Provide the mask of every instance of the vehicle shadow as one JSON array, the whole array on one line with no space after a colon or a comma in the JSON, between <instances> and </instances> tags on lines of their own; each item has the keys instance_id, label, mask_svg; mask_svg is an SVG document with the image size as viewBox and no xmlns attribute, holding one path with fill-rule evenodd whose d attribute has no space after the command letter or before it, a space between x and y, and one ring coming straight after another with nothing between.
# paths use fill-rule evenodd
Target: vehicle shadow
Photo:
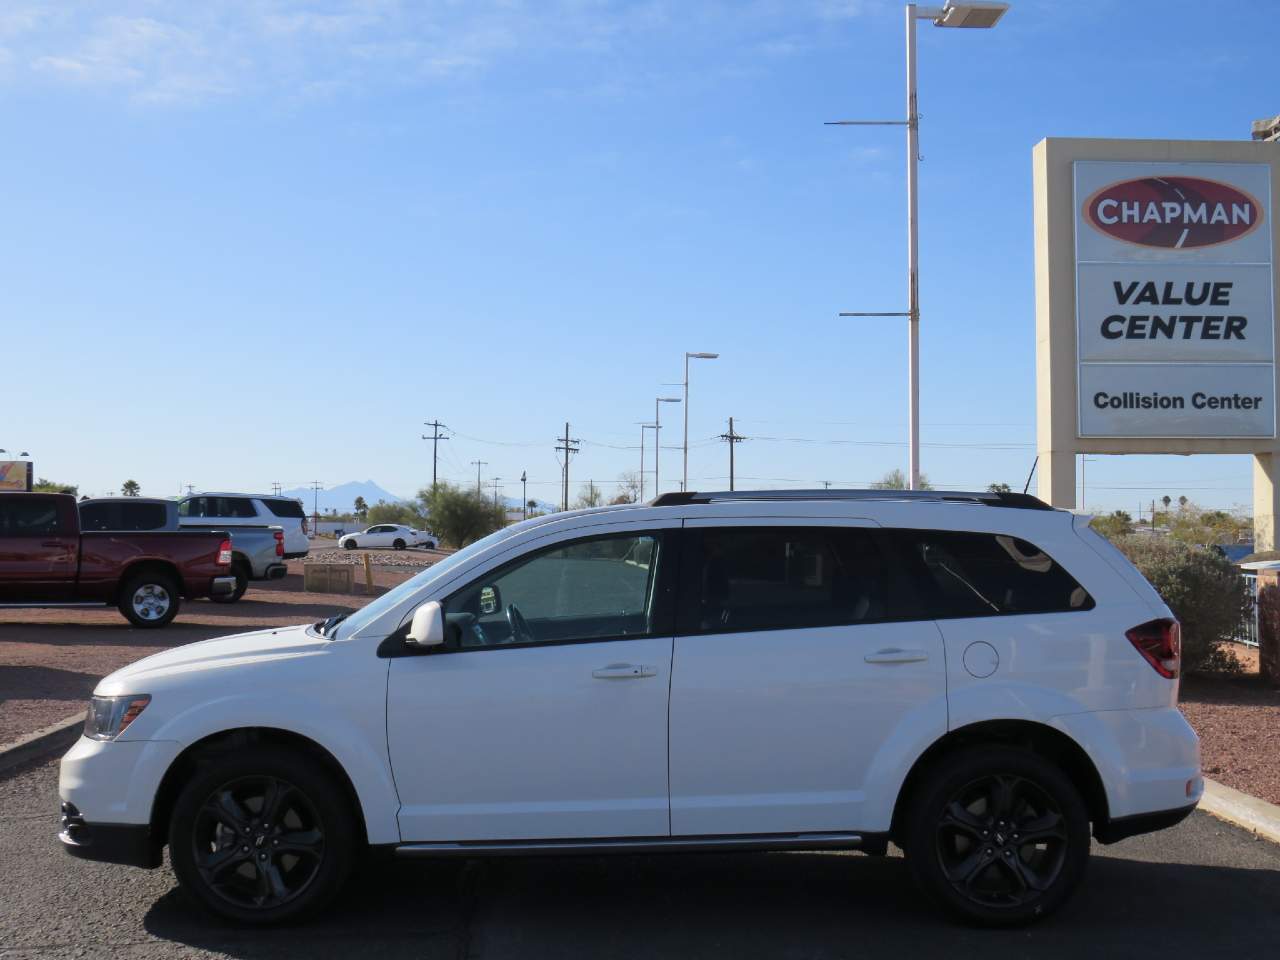
<instances>
[{"instance_id":1,"label":"vehicle shadow","mask_svg":"<svg viewBox=\"0 0 1280 960\"><path fill-rule=\"evenodd\" d=\"M156 901L144 920L147 931L163 940L243 958L312 957L323 952L359 952L385 957L653 957L948 957L984 955L1078 959L1082 956L1162 957L1231 954L1237 957L1270 955L1280 940L1280 871L1158 863L1094 856L1085 888L1059 914L1036 926L1013 930L985 930L950 924L914 891L903 859L825 854L702 855L639 857L528 859L388 863L364 870L341 902L309 925L258 931L223 926L190 908L175 891Z\"/></svg>"},{"instance_id":2,"label":"vehicle shadow","mask_svg":"<svg viewBox=\"0 0 1280 960\"><path fill-rule=\"evenodd\" d=\"M163 649L208 638L208 627L176 620L162 629L137 629L120 617L118 622L92 622L78 623L73 621L53 622L9 623L0 624L0 642L29 644L33 646L118 646Z\"/></svg>"},{"instance_id":3,"label":"vehicle shadow","mask_svg":"<svg viewBox=\"0 0 1280 960\"><path fill-rule=\"evenodd\" d=\"M45 666L4 664L0 666L0 703L12 699L70 701L81 703L88 699L100 677L93 674Z\"/></svg>"},{"instance_id":4,"label":"vehicle shadow","mask_svg":"<svg viewBox=\"0 0 1280 960\"><path fill-rule=\"evenodd\" d=\"M203 621L230 619L244 620L260 617L266 620L277 620L282 617L288 617L299 623L318 621L334 615L350 613L364 604L354 598L350 605L334 603L295 603L283 604L278 601L267 599L257 599L247 596L234 603L218 603L211 601L197 601L198 605L193 604L185 605L179 619L185 614L196 617ZM270 624L264 623L263 628L267 628Z\"/></svg>"}]
</instances>

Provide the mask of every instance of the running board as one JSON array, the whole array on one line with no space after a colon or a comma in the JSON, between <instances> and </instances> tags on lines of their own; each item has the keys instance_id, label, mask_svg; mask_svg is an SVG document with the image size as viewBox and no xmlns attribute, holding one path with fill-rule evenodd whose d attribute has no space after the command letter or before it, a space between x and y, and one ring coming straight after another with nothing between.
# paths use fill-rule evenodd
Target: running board
<instances>
[{"instance_id":1,"label":"running board","mask_svg":"<svg viewBox=\"0 0 1280 960\"><path fill-rule=\"evenodd\" d=\"M616 854L643 854L667 852L718 852L745 850L789 851L848 850L860 848L863 838L854 833L809 833L803 834L631 838L571 840L527 840L455 842L421 842L401 844L395 847L395 855L406 857L468 857L525 855Z\"/></svg>"}]
</instances>

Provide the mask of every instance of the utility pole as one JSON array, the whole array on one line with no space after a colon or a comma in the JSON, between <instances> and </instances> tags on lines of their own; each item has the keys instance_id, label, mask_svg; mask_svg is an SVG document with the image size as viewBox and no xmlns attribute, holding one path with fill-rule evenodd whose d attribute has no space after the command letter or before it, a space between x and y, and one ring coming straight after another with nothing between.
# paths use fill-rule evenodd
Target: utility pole
<instances>
[{"instance_id":1,"label":"utility pole","mask_svg":"<svg viewBox=\"0 0 1280 960\"><path fill-rule=\"evenodd\" d=\"M318 506L318 494L323 488L323 484L319 481L312 481L311 486L313 493L313 523L317 526L314 532L318 534L318 523L319 519Z\"/></svg>"},{"instance_id":2,"label":"utility pole","mask_svg":"<svg viewBox=\"0 0 1280 960\"><path fill-rule=\"evenodd\" d=\"M569 500L569 467L571 456L579 450L579 440L570 437L570 424L566 420L565 431L563 438L556 438L561 442L555 448L557 452L563 452L564 458L562 469L562 509L567 511Z\"/></svg>"},{"instance_id":3,"label":"utility pole","mask_svg":"<svg viewBox=\"0 0 1280 960\"><path fill-rule=\"evenodd\" d=\"M733 417L729 417L729 427L728 432L720 435L720 439L726 441L729 445L729 478L730 484L729 489L731 493L735 490L735 464L734 453L735 445L748 438L735 433Z\"/></svg>"},{"instance_id":4,"label":"utility pole","mask_svg":"<svg viewBox=\"0 0 1280 960\"><path fill-rule=\"evenodd\" d=\"M824 490L829 490L832 483L828 480L819 481L823 484Z\"/></svg>"},{"instance_id":5,"label":"utility pole","mask_svg":"<svg viewBox=\"0 0 1280 960\"><path fill-rule=\"evenodd\" d=\"M432 489L434 490L437 484L438 448L438 442L442 440L448 440L449 437L441 434L440 429L445 426L437 420L429 422L424 422L424 425L432 427L433 431L432 436L422 435L423 440L431 439L433 443L433 460Z\"/></svg>"},{"instance_id":6,"label":"utility pole","mask_svg":"<svg viewBox=\"0 0 1280 960\"><path fill-rule=\"evenodd\" d=\"M475 461L471 461L471 465L477 466L477 495L481 494L482 490L481 485L481 467L484 465L488 465L488 462L480 460Z\"/></svg>"},{"instance_id":7,"label":"utility pole","mask_svg":"<svg viewBox=\"0 0 1280 960\"><path fill-rule=\"evenodd\" d=\"M494 504L495 510L498 506L499 484L500 477L494 477L492 481L494 489Z\"/></svg>"},{"instance_id":8,"label":"utility pole","mask_svg":"<svg viewBox=\"0 0 1280 960\"><path fill-rule=\"evenodd\" d=\"M527 478L527 471L522 471L521 479L522 489L522 503L523 519L528 520Z\"/></svg>"},{"instance_id":9,"label":"utility pole","mask_svg":"<svg viewBox=\"0 0 1280 960\"><path fill-rule=\"evenodd\" d=\"M188 483L186 486L187 490L188 497L194 493L194 488L193 484Z\"/></svg>"},{"instance_id":10,"label":"utility pole","mask_svg":"<svg viewBox=\"0 0 1280 960\"><path fill-rule=\"evenodd\" d=\"M274 495L279 496L282 491L282 485L278 482L272 482L271 487L272 485L273 493Z\"/></svg>"}]
</instances>

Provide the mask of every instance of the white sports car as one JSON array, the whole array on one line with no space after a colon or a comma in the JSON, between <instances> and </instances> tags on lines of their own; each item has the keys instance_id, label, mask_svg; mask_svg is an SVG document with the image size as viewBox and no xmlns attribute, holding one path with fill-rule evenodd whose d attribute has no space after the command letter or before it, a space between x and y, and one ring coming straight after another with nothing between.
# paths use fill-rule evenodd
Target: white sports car
<instances>
[{"instance_id":1,"label":"white sports car","mask_svg":"<svg viewBox=\"0 0 1280 960\"><path fill-rule=\"evenodd\" d=\"M405 525L393 524L376 524L363 531L342 536L339 540L339 547L349 550L361 548L382 548L403 549L413 546L421 546L433 548L438 544L433 536Z\"/></svg>"}]
</instances>

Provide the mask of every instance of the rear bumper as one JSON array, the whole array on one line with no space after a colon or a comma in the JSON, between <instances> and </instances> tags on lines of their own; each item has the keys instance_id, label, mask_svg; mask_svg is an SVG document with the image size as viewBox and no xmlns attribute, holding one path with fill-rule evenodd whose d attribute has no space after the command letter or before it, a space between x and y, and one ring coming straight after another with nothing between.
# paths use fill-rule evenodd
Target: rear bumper
<instances>
[{"instance_id":1,"label":"rear bumper","mask_svg":"<svg viewBox=\"0 0 1280 960\"><path fill-rule=\"evenodd\" d=\"M1198 804L1194 802L1185 806L1168 810L1141 814L1109 820L1105 823L1095 826L1094 836L1100 843L1109 844L1134 836L1166 829L1180 823L1194 811Z\"/></svg>"},{"instance_id":2,"label":"rear bumper","mask_svg":"<svg viewBox=\"0 0 1280 960\"><path fill-rule=\"evenodd\" d=\"M307 557L309 554L309 550L304 550L299 552L287 552L283 555L286 560L291 559L298 559Z\"/></svg>"},{"instance_id":3,"label":"rear bumper","mask_svg":"<svg viewBox=\"0 0 1280 960\"><path fill-rule=\"evenodd\" d=\"M236 578L233 576L219 576L212 579L210 586L210 596L218 596L229 595L235 591L236 587Z\"/></svg>"},{"instance_id":4,"label":"rear bumper","mask_svg":"<svg viewBox=\"0 0 1280 960\"><path fill-rule=\"evenodd\" d=\"M149 825L117 824L88 824L73 803L62 802L61 828L58 837L67 853L78 858L146 868L156 868L162 863L161 846L152 836Z\"/></svg>"},{"instance_id":5,"label":"rear bumper","mask_svg":"<svg viewBox=\"0 0 1280 960\"><path fill-rule=\"evenodd\" d=\"M287 575L287 566L281 563L269 565L264 572L263 579L270 580L282 579Z\"/></svg>"}]
</instances>

